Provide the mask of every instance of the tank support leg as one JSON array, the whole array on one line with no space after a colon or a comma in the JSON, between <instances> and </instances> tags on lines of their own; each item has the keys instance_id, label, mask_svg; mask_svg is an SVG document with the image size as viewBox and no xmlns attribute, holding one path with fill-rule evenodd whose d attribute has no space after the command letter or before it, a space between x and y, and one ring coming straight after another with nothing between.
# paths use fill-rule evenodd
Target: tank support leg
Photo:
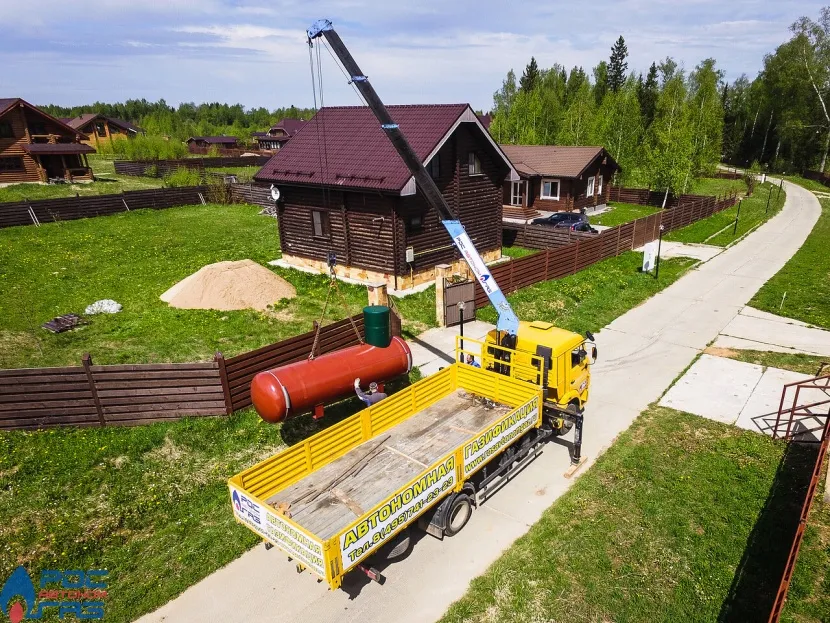
<instances>
[{"instance_id":1,"label":"tank support leg","mask_svg":"<svg viewBox=\"0 0 830 623\"><path fill-rule=\"evenodd\" d=\"M575 472L579 469L586 459L581 455L582 445L582 433L584 416L580 413L573 414L568 418L573 420L574 424L574 441L570 467L567 469L564 475L567 478L571 478Z\"/></svg>"},{"instance_id":2,"label":"tank support leg","mask_svg":"<svg viewBox=\"0 0 830 623\"><path fill-rule=\"evenodd\" d=\"M324 417L324 405L320 404L322 405L316 405L314 408L313 415L313 419L316 420L320 419Z\"/></svg>"}]
</instances>

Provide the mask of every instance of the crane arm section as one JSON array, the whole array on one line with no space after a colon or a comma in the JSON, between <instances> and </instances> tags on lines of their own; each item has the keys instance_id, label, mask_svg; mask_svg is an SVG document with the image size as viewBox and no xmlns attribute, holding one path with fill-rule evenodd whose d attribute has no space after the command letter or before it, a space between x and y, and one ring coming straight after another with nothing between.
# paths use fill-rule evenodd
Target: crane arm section
<instances>
[{"instance_id":1,"label":"crane arm section","mask_svg":"<svg viewBox=\"0 0 830 623\"><path fill-rule=\"evenodd\" d=\"M307 31L309 42L323 36L344 67L352 82L359 91L378 120L383 130L414 177L417 186L431 207L437 210L444 226L498 313L497 329L513 336L517 335L519 324L518 318L470 239L463 226L455 217L441 192L404 136L375 91L328 20L318 20Z\"/></svg>"}]
</instances>

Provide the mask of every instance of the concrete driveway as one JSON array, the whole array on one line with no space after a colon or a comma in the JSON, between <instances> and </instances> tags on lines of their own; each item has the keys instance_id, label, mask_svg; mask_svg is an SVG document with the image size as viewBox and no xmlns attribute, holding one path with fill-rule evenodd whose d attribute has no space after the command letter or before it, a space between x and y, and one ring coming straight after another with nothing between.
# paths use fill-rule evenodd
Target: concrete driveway
<instances>
[{"instance_id":1,"label":"concrete driveway","mask_svg":"<svg viewBox=\"0 0 830 623\"><path fill-rule=\"evenodd\" d=\"M569 448L550 443L539 458L475 512L462 533L441 542L427 535L420 539L409 557L385 569L386 585L368 584L355 575L338 591L330 591L307 573L298 575L278 550L267 551L260 545L186 591L180 597L140 620L146 622L275 621L388 623L433 621L441 616L450 604L463 595L471 579L482 573L516 538L522 535L573 482L562 477L569 463ZM645 303L623 315L597 334L600 359L594 368L593 392L586 418L583 451L591 463L651 403L658 399L667 387L730 322L766 280L778 271L804 241L821 213L819 203L811 193L787 182L787 203L780 213L744 240L699 267Z\"/></svg>"}]
</instances>

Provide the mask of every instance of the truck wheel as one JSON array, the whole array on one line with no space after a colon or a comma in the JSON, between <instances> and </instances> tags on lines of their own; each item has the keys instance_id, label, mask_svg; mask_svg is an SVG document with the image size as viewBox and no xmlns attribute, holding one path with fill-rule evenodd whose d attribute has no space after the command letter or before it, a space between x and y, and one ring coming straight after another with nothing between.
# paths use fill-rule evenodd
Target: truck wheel
<instances>
[{"instance_id":1,"label":"truck wheel","mask_svg":"<svg viewBox=\"0 0 830 623\"><path fill-rule=\"evenodd\" d=\"M468 521L472 513L472 506L470 498L464 494L458 494L453 500L447 512L445 521L444 532L446 536L453 536L462 530Z\"/></svg>"}]
</instances>

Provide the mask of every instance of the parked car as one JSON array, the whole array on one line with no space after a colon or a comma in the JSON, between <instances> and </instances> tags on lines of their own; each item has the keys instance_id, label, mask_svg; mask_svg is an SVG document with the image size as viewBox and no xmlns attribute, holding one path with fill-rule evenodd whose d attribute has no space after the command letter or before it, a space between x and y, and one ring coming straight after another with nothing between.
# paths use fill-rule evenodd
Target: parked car
<instances>
[{"instance_id":1,"label":"parked car","mask_svg":"<svg viewBox=\"0 0 830 623\"><path fill-rule=\"evenodd\" d=\"M562 227L566 227L570 228L578 223L584 222L588 222L587 216L581 213L575 212L557 212L546 217L538 218L533 220L531 224L540 225L545 225L559 228Z\"/></svg>"},{"instance_id":2,"label":"parked car","mask_svg":"<svg viewBox=\"0 0 830 623\"><path fill-rule=\"evenodd\" d=\"M571 226L571 231L587 233L599 233L597 229L593 228L588 221L581 221L576 223Z\"/></svg>"}]
</instances>

